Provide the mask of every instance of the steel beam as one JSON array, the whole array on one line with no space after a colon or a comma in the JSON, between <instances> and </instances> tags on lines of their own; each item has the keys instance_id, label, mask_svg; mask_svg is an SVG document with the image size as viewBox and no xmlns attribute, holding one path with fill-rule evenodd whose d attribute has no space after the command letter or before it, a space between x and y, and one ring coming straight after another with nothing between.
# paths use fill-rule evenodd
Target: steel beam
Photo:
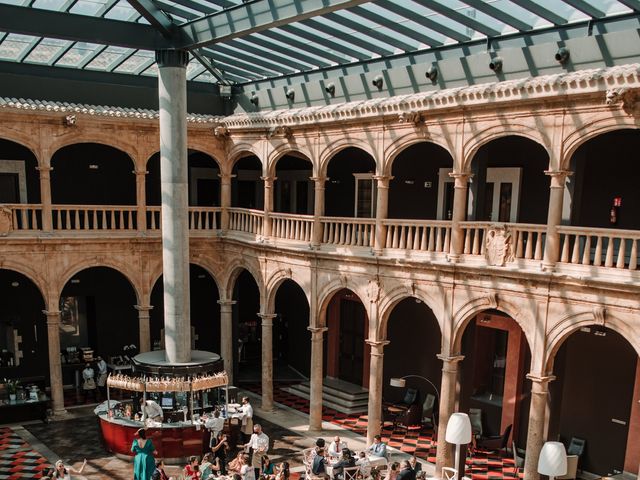
<instances>
[{"instance_id":1,"label":"steel beam","mask_svg":"<svg viewBox=\"0 0 640 480\"><path fill-rule=\"evenodd\" d=\"M562 0L563 2L584 13L594 18L602 18L606 16L606 13L587 2L583 0Z\"/></svg>"},{"instance_id":2,"label":"steel beam","mask_svg":"<svg viewBox=\"0 0 640 480\"><path fill-rule=\"evenodd\" d=\"M359 35L355 35L347 36L344 32L325 23L322 23L314 19L301 21L301 23L323 33L328 36L333 36L348 44L354 45L359 47L366 51L373 52L385 56L393 54L393 51L385 45L382 45L378 42L373 42L362 39ZM330 43L335 45L341 43L333 40Z\"/></svg>"},{"instance_id":3,"label":"steel beam","mask_svg":"<svg viewBox=\"0 0 640 480\"><path fill-rule=\"evenodd\" d=\"M488 26L483 23L478 21L471 17L444 5L435 0L413 0L417 3L452 20L461 24L470 29L491 37L498 36L502 33Z\"/></svg>"},{"instance_id":4,"label":"steel beam","mask_svg":"<svg viewBox=\"0 0 640 480\"><path fill-rule=\"evenodd\" d=\"M462 0L469 6L490 16L503 23L511 26L520 31L528 31L533 29L533 26L523 21L488 3L484 0Z\"/></svg>"},{"instance_id":5,"label":"steel beam","mask_svg":"<svg viewBox=\"0 0 640 480\"><path fill-rule=\"evenodd\" d=\"M302 28L298 26L285 25L280 27L279 30L286 32L318 45L325 47L326 49L335 51L359 60L366 60L371 58L371 56L337 42L334 42L325 35L320 35L311 31ZM311 20L306 21L310 22Z\"/></svg>"},{"instance_id":6,"label":"steel beam","mask_svg":"<svg viewBox=\"0 0 640 480\"><path fill-rule=\"evenodd\" d=\"M172 47L170 42L161 35L153 26L129 22L99 18L83 15L51 11L39 9L0 4L0 30L12 33L62 39L81 42L104 44L138 49L153 50Z\"/></svg>"},{"instance_id":7,"label":"steel beam","mask_svg":"<svg viewBox=\"0 0 640 480\"><path fill-rule=\"evenodd\" d=\"M510 0L515 4L548 21L556 25L562 25L567 24L568 20L552 11L547 9L540 5L536 1L530 0Z\"/></svg>"},{"instance_id":8,"label":"steel beam","mask_svg":"<svg viewBox=\"0 0 640 480\"><path fill-rule=\"evenodd\" d=\"M364 3L369 0L280 0L276 3L272 0L254 0L187 23L181 26L180 30L189 41L175 46L191 49L246 36L252 33L300 21L321 15L325 15L340 9L349 8Z\"/></svg>"},{"instance_id":9,"label":"steel beam","mask_svg":"<svg viewBox=\"0 0 640 480\"><path fill-rule=\"evenodd\" d=\"M127 0L130 5L147 20L150 24L167 37L171 36L175 27L173 23L167 14L157 8L151 0Z\"/></svg>"}]
</instances>

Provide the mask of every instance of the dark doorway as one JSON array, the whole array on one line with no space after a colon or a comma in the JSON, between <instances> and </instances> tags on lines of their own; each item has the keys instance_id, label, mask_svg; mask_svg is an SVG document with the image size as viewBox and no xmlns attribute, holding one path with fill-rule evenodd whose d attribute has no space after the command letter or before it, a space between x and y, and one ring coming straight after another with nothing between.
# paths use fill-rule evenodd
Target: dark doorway
<instances>
[{"instance_id":1,"label":"dark doorway","mask_svg":"<svg viewBox=\"0 0 640 480\"><path fill-rule=\"evenodd\" d=\"M20 203L19 192L19 177L17 173L0 173L0 204L4 203L5 204Z\"/></svg>"},{"instance_id":2,"label":"dark doorway","mask_svg":"<svg viewBox=\"0 0 640 480\"><path fill-rule=\"evenodd\" d=\"M340 307L340 335L339 358L339 378L348 382L361 385L363 377L364 345L365 331L365 317L366 313L362 303L354 301L342 300Z\"/></svg>"},{"instance_id":3,"label":"dark doorway","mask_svg":"<svg viewBox=\"0 0 640 480\"><path fill-rule=\"evenodd\" d=\"M197 180L197 206L215 206L218 198L219 198L218 187L219 181L214 179L205 179L201 178Z\"/></svg>"}]
</instances>

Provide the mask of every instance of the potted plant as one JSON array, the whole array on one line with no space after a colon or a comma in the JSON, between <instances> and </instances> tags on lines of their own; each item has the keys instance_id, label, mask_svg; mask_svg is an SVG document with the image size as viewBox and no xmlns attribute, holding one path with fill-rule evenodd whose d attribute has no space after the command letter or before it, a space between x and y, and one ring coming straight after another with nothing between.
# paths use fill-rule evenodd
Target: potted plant
<instances>
[{"instance_id":1,"label":"potted plant","mask_svg":"<svg viewBox=\"0 0 640 480\"><path fill-rule=\"evenodd\" d=\"M9 398L11 402L15 402L16 400L16 396L19 383L19 381L17 380L10 379L5 382L6 384L7 390L9 394Z\"/></svg>"}]
</instances>

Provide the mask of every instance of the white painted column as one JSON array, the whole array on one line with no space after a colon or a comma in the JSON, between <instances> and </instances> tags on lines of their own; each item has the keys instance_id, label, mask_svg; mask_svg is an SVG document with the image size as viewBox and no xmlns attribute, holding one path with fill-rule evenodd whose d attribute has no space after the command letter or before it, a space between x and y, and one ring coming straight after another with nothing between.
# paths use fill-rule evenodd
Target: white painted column
<instances>
[{"instance_id":1,"label":"white painted column","mask_svg":"<svg viewBox=\"0 0 640 480\"><path fill-rule=\"evenodd\" d=\"M52 205L51 190L50 173L53 168L49 166L36 167L39 173L41 202L42 208L41 214L42 222L42 231L47 232L52 232Z\"/></svg>"},{"instance_id":2,"label":"white painted column","mask_svg":"<svg viewBox=\"0 0 640 480\"><path fill-rule=\"evenodd\" d=\"M60 352L60 326L61 320L60 315L60 311L43 311L47 318L47 329L49 358L50 382L53 415L61 415L66 413L64 406L64 399L62 374Z\"/></svg>"},{"instance_id":3,"label":"white painted column","mask_svg":"<svg viewBox=\"0 0 640 480\"><path fill-rule=\"evenodd\" d=\"M551 181L549 197L549 205L544 254L542 266L544 270L552 271L560 258L560 236L557 230L558 225L560 225L562 221L563 204L566 178L573 172L565 171L547 171L544 173L551 177Z\"/></svg>"},{"instance_id":4,"label":"white painted column","mask_svg":"<svg viewBox=\"0 0 640 480\"><path fill-rule=\"evenodd\" d=\"M135 305L134 308L138 311L139 331L139 341L140 353L151 351L151 344L150 321L150 312L153 308L153 306L147 305Z\"/></svg>"},{"instance_id":5,"label":"white painted column","mask_svg":"<svg viewBox=\"0 0 640 480\"><path fill-rule=\"evenodd\" d=\"M366 343L370 345L370 359L368 413L367 434L367 444L371 444L375 435L379 434L381 430L382 412L382 393L383 371L383 364L384 346L388 345L390 341L375 341L367 340Z\"/></svg>"},{"instance_id":6,"label":"white painted column","mask_svg":"<svg viewBox=\"0 0 640 480\"><path fill-rule=\"evenodd\" d=\"M468 182L471 176L471 173L463 173L453 172L449 174L454 180L454 200L452 216L451 239L450 252L447 259L455 263L463 252L464 246L464 232L459 222L464 222L466 218L467 204L467 198Z\"/></svg>"},{"instance_id":7,"label":"white painted column","mask_svg":"<svg viewBox=\"0 0 640 480\"><path fill-rule=\"evenodd\" d=\"M146 206L146 176L149 172L145 170L136 170L134 172L136 176L136 194L137 216L137 230L143 233L147 229Z\"/></svg>"},{"instance_id":8,"label":"white painted column","mask_svg":"<svg viewBox=\"0 0 640 480\"><path fill-rule=\"evenodd\" d=\"M311 334L311 354L310 377L310 402L309 425L309 430L322 430L322 425L323 367L323 336L327 329L326 327L307 327Z\"/></svg>"},{"instance_id":9,"label":"white painted column","mask_svg":"<svg viewBox=\"0 0 640 480\"><path fill-rule=\"evenodd\" d=\"M314 183L314 216L313 233L312 246L315 248L319 248L322 242L323 236L323 227L320 218L324 216L325 206L325 184L328 179L327 177L312 177L310 178Z\"/></svg>"},{"instance_id":10,"label":"white painted column","mask_svg":"<svg viewBox=\"0 0 640 480\"><path fill-rule=\"evenodd\" d=\"M261 406L263 410L270 411L274 409L273 398L273 319L277 316L274 314L259 313L258 315L262 321L262 402Z\"/></svg>"},{"instance_id":11,"label":"white painted column","mask_svg":"<svg viewBox=\"0 0 640 480\"><path fill-rule=\"evenodd\" d=\"M455 409L457 393L457 380L459 368L459 362L463 360L464 356L455 356L437 355L443 362L440 396L436 461L436 475L441 476L442 467L453 467L453 446L445 441L446 428L449 418Z\"/></svg>"},{"instance_id":12,"label":"white painted column","mask_svg":"<svg viewBox=\"0 0 640 480\"><path fill-rule=\"evenodd\" d=\"M229 209L231 206L231 185L232 179L236 175L228 174L218 174L221 182L221 225L220 227L223 234L227 232L229 228Z\"/></svg>"},{"instance_id":13,"label":"white painted column","mask_svg":"<svg viewBox=\"0 0 640 480\"><path fill-rule=\"evenodd\" d=\"M537 469L540 452L545 441L547 429L548 416L546 415L547 409L549 391L548 390L548 384L556 378L553 376L546 376L542 377L534 374L527 374L527 378L532 381L532 387L528 429L524 470L524 475L527 480L538 480L540 476Z\"/></svg>"},{"instance_id":14,"label":"white painted column","mask_svg":"<svg viewBox=\"0 0 640 480\"><path fill-rule=\"evenodd\" d=\"M233 385L234 376L233 373L234 368L233 357L233 345L232 322L233 305L235 305L237 301L229 300L218 300L218 304L220 305L221 319L221 356L224 362L224 366L229 380L229 384Z\"/></svg>"},{"instance_id":15,"label":"white painted column","mask_svg":"<svg viewBox=\"0 0 640 480\"><path fill-rule=\"evenodd\" d=\"M273 210L273 184L277 177L260 177L264 182L264 209L263 232L263 237L268 239L271 235L272 230L271 225L271 219L270 215Z\"/></svg>"},{"instance_id":16,"label":"white painted column","mask_svg":"<svg viewBox=\"0 0 640 480\"><path fill-rule=\"evenodd\" d=\"M381 255L386 245L386 235L387 229L383 222L388 216L388 204L389 182L394 178L391 176L375 176L373 177L377 182L377 196L375 224L375 241L373 250L375 255Z\"/></svg>"},{"instance_id":17,"label":"white painted column","mask_svg":"<svg viewBox=\"0 0 640 480\"><path fill-rule=\"evenodd\" d=\"M161 50L156 52L156 60L158 65L160 124L160 133L163 263L165 344L167 361L174 363L188 362L191 358L191 342L189 272L188 184L186 101L186 69L189 59L188 52L183 50Z\"/></svg>"}]
</instances>

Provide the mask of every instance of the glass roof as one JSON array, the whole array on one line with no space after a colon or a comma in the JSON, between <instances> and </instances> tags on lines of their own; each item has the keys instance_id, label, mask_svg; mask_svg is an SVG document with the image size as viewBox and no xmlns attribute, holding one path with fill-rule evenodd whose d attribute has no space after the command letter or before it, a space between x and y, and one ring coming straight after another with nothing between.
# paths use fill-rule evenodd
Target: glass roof
<instances>
[{"instance_id":1,"label":"glass roof","mask_svg":"<svg viewBox=\"0 0 640 480\"><path fill-rule=\"evenodd\" d=\"M289 23L280 22L227 39L214 40L199 48L188 65L187 78L193 81L215 83L219 81L243 83L379 59L383 57L429 51L430 49L521 32L534 32L543 28L564 26L587 20L616 16L640 11L640 0L380 0L368 2L341 1L344 8L336 8L318 15L302 15ZM157 22L170 29L195 25L199 20L228 12L228 18L259 10L264 0L0 0L0 5L11 5L25 9L36 9L125 22L156 26ZM0 61L5 61L138 75L157 75L153 51L98 43L90 35L82 41L47 37L0 32ZM149 3L155 10L150 12Z\"/></svg>"}]
</instances>

